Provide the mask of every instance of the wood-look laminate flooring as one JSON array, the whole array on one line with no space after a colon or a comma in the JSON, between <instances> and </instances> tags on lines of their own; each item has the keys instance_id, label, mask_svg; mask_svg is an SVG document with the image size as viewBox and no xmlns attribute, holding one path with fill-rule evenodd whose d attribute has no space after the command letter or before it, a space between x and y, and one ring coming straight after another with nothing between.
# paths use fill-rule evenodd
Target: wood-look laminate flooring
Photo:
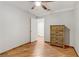
<instances>
[{"instance_id":1,"label":"wood-look laminate flooring","mask_svg":"<svg viewBox=\"0 0 79 59\"><path fill-rule=\"evenodd\" d=\"M0 57L77 57L77 56L73 48L68 48L64 49L59 47L53 46L50 45L50 44L43 42L43 38L41 37L40 36L37 40L37 42L29 43L30 44L25 44L21 46L14 49L8 51L2 54L0 54Z\"/></svg>"}]
</instances>

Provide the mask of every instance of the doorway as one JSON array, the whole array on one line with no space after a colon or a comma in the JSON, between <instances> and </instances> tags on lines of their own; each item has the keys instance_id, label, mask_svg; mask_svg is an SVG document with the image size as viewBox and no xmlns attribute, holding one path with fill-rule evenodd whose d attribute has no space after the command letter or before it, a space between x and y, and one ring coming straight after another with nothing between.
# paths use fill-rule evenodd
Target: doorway
<instances>
[{"instance_id":1,"label":"doorway","mask_svg":"<svg viewBox=\"0 0 79 59\"><path fill-rule=\"evenodd\" d=\"M31 36L31 42L38 41L44 42L44 18L36 18L38 19L34 18L31 18L31 27L30 25L31 29L31 34L30 32Z\"/></svg>"},{"instance_id":2,"label":"doorway","mask_svg":"<svg viewBox=\"0 0 79 59\"><path fill-rule=\"evenodd\" d=\"M45 42L44 41L44 18L40 18L38 19L37 20L37 35L40 40L37 39L37 41Z\"/></svg>"}]
</instances>

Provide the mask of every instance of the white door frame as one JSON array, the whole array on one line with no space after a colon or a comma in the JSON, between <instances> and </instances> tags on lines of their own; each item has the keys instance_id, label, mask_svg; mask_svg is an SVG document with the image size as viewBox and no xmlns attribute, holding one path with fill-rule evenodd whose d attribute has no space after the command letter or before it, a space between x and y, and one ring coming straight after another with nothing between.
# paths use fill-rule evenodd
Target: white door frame
<instances>
[{"instance_id":1,"label":"white door frame","mask_svg":"<svg viewBox=\"0 0 79 59\"><path fill-rule=\"evenodd\" d=\"M31 18L30 16L30 42L32 42L36 41L37 35L37 20L35 18Z\"/></svg>"}]
</instances>

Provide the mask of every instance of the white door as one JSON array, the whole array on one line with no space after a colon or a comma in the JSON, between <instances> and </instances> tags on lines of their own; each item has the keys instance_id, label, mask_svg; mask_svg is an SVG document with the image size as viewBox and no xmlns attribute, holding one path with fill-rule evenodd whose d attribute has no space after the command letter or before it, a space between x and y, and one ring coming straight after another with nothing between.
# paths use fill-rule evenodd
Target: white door
<instances>
[{"instance_id":1,"label":"white door","mask_svg":"<svg viewBox=\"0 0 79 59\"><path fill-rule=\"evenodd\" d=\"M38 31L36 32L38 32L38 36L40 36L44 37L44 18L41 18L37 20L37 27Z\"/></svg>"},{"instance_id":2,"label":"white door","mask_svg":"<svg viewBox=\"0 0 79 59\"><path fill-rule=\"evenodd\" d=\"M32 42L36 41L37 37L37 19L33 18L31 18L31 42Z\"/></svg>"}]
</instances>

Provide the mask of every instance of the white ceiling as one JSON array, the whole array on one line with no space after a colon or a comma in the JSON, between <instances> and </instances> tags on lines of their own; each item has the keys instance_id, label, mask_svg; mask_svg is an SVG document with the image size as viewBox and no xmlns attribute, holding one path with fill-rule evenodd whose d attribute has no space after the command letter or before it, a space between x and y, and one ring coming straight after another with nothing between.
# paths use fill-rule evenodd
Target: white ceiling
<instances>
[{"instance_id":1,"label":"white ceiling","mask_svg":"<svg viewBox=\"0 0 79 59\"><path fill-rule=\"evenodd\" d=\"M26 11L30 9L31 9L31 7L35 4L33 2L23 1L0 1L0 4L4 4L11 5L11 6L19 8Z\"/></svg>"},{"instance_id":2,"label":"white ceiling","mask_svg":"<svg viewBox=\"0 0 79 59\"><path fill-rule=\"evenodd\" d=\"M21 9L29 12L35 15L40 17L41 16L47 15L56 11L65 9L70 8L74 8L74 3L76 2L72 1L62 1L52 2L48 2L46 6L48 8L52 10L48 11L45 10L41 7L36 7L36 8L32 10L31 8L34 6L34 2L20 1L21 2L16 1L18 2L14 1L16 2L6 2L8 3L4 2L4 3L12 5L17 7ZM0 3L2 3L1 1Z\"/></svg>"},{"instance_id":3,"label":"white ceiling","mask_svg":"<svg viewBox=\"0 0 79 59\"><path fill-rule=\"evenodd\" d=\"M34 10L30 9L29 11L33 14L37 15L38 16L42 16L47 15L56 11L57 11L70 8L74 8L74 3L76 2L72 2L66 1L65 2L63 1L59 2L48 2L46 6L48 9L52 9L49 11L44 10L42 7L36 7Z\"/></svg>"}]
</instances>

